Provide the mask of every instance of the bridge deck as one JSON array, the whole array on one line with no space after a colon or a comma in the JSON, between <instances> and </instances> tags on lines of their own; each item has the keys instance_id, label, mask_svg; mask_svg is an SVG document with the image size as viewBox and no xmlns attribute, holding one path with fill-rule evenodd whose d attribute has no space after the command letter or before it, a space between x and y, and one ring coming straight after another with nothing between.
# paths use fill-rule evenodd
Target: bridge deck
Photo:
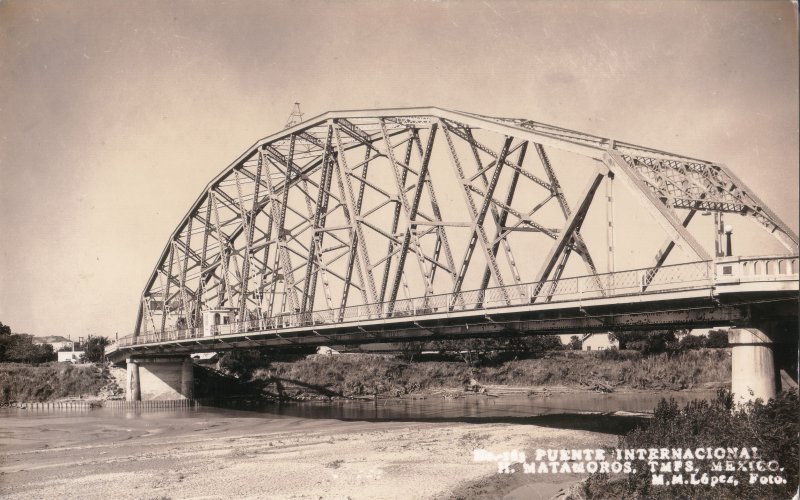
<instances>
[{"instance_id":1,"label":"bridge deck","mask_svg":"<svg viewBox=\"0 0 800 500\"><path fill-rule=\"evenodd\" d=\"M294 348L301 346L487 336L511 332L532 334L641 328L678 327L703 327L747 322L748 304L767 301L796 301L798 296L798 256L761 256L757 257L731 257L714 260L531 283L394 301L280 316L242 323L126 337L107 347L106 354L115 362L132 355L149 355L203 352L252 347Z\"/></svg>"}]
</instances>

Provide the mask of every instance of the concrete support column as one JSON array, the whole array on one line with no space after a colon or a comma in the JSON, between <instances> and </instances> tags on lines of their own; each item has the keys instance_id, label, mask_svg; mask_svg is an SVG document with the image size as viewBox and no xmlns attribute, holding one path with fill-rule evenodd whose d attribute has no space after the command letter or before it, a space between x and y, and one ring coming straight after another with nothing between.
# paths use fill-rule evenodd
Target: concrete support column
<instances>
[{"instance_id":1,"label":"concrete support column","mask_svg":"<svg viewBox=\"0 0 800 500\"><path fill-rule=\"evenodd\" d=\"M144 400L178 400L192 397L194 390L193 366L191 360L184 356L159 357L154 355L153 357L139 357L134 361L137 367L136 376L139 395L137 399Z\"/></svg>"},{"instance_id":2,"label":"concrete support column","mask_svg":"<svg viewBox=\"0 0 800 500\"><path fill-rule=\"evenodd\" d=\"M771 339L763 331L753 328L743 328L729 330L729 342L732 354L731 367L732 371L731 390L737 402L743 402L752 401L759 398L765 401L775 397L777 388L775 364Z\"/></svg>"},{"instance_id":3,"label":"concrete support column","mask_svg":"<svg viewBox=\"0 0 800 500\"><path fill-rule=\"evenodd\" d=\"M181 395L188 399L193 399L194 395L194 378L193 363L191 358L185 358L182 364L181 379Z\"/></svg>"},{"instance_id":4,"label":"concrete support column","mask_svg":"<svg viewBox=\"0 0 800 500\"><path fill-rule=\"evenodd\" d=\"M137 362L130 359L126 360L127 372L126 401L141 401L141 392L139 371L139 367Z\"/></svg>"}]
</instances>

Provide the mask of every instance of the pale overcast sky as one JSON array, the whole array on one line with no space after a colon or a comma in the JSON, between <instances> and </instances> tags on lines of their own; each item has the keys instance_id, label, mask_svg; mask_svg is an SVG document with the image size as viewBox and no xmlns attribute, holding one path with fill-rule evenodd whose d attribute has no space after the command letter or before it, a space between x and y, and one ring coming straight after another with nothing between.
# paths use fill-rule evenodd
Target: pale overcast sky
<instances>
[{"instance_id":1,"label":"pale overcast sky","mask_svg":"<svg viewBox=\"0 0 800 500\"><path fill-rule=\"evenodd\" d=\"M206 183L256 140L282 129L294 101L301 101L307 117L335 109L432 105L496 116L519 116L725 163L797 231L798 221L798 54L796 9L789 1L704 2L384 1L380 2L334 1L48 1L0 0L0 320L20 332L73 335L131 333L140 293L169 235Z\"/></svg>"}]
</instances>

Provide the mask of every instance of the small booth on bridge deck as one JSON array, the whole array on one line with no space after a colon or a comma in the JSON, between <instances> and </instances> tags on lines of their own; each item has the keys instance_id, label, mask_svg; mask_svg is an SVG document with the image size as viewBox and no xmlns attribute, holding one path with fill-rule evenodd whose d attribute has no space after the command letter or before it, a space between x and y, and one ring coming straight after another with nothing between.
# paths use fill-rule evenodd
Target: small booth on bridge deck
<instances>
[{"instance_id":1,"label":"small booth on bridge deck","mask_svg":"<svg viewBox=\"0 0 800 500\"><path fill-rule=\"evenodd\" d=\"M203 331L203 336L206 337L213 336L219 332L219 326L231 324L235 317L235 309L231 308L219 308L217 309L209 309L202 311Z\"/></svg>"}]
</instances>

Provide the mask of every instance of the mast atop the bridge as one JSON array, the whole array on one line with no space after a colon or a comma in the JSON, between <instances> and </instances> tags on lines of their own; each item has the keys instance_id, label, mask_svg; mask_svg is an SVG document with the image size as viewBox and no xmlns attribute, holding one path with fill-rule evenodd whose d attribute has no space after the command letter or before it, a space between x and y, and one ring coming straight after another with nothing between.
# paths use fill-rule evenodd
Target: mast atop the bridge
<instances>
[{"instance_id":1,"label":"mast atop the bridge","mask_svg":"<svg viewBox=\"0 0 800 500\"><path fill-rule=\"evenodd\" d=\"M300 103L295 101L291 113L288 118L284 128L287 129L292 127L302 122L304 114L301 110Z\"/></svg>"}]
</instances>

